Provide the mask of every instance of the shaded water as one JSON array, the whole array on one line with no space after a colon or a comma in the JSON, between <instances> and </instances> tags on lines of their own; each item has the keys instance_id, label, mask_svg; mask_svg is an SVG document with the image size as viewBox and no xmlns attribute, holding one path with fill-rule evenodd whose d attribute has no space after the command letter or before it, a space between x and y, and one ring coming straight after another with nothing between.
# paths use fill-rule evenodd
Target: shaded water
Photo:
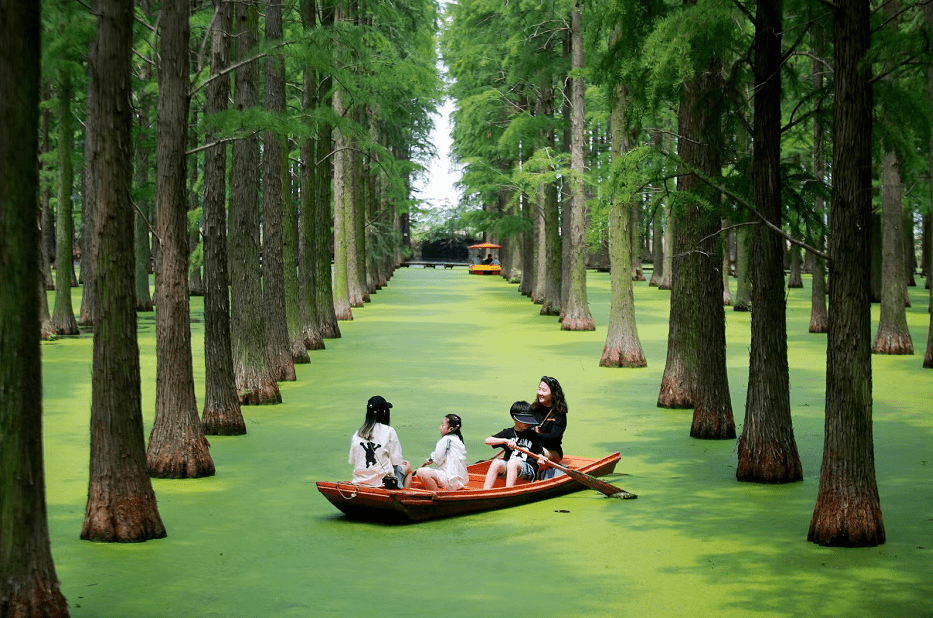
<instances>
[{"instance_id":1,"label":"shaded water","mask_svg":"<svg viewBox=\"0 0 933 618\"><path fill-rule=\"evenodd\" d=\"M874 430L878 480L888 542L881 547L855 550L825 549L806 542L822 454L825 335L809 335L809 287L788 292L788 322L792 413L806 480L789 486L760 486L735 482L735 441L706 442L689 439L691 412L657 409L656 400L665 358L669 293L635 284L638 330L649 366L640 370L598 368L608 318L609 274L589 273L589 300L598 330L588 333L566 333L500 277L469 277L464 270L402 269L340 328L344 334L297 369L298 382L281 384L283 405L244 409L248 435L210 438L218 475L204 480L153 480L168 538L135 545L94 544L78 540L86 500L90 395L91 336L63 339L43 346L46 473L53 555L73 616L406 616L447 615L680 616L933 616L933 372L919 368L923 357L874 357ZM482 439L510 424L508 408L515 399L532 400L541 374L559 378L570 406L565 451L590 457L621 450L620 475L607 479L641 496L635 501L611 500L592 490L513 509L403 527L349 522L318 493L313 482L348 478L347 439L362 421L367 397L379 393L395 404L391 415L407 458L418 464L432 449L443 414L460 413L470 461L493 455ZM728 364L737 428L741 433L747 377L750 315L727 310ZM155 399L155 334L152 314L140 318L144 413L148 437ZM922 351L929 321L924 289L913 289L908 318L915 346ZM199 299L193 299L194 360L199 401L203 400L203 331Z\"/></svg>"}]
</instances>

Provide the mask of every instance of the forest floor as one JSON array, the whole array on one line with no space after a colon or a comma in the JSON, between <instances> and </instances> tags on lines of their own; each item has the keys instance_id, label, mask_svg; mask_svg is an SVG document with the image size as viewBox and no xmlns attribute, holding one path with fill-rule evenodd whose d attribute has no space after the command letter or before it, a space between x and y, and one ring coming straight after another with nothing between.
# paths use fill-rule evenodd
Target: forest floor
<instances>
[{"instance_id":1,"label":"forest floor","mask_svg":"<svg viewBox=\"0 0 933 618\"><path fill-rule=\"evenodd\" d=\"M916 355L873 358L875 458L887 543L872 549L828 549L806 542L822 459L826 336L809 334L810 287L788 291L788 336L792 416L805 479L791 485L769 486L735 482L736 441L700 441L689 438L692 411L656 408L668 337L669 293L635 283L636 319L648 366L640 369L599 368L609 312L609 273L588 273L589 303L598 328L593 332L566 332L502 278L469 276L465 269L402 269L348 322L340 323L343 336L311 354L311 364L297 367L297 382L281 384L282 405L243 408L248 435L210 438L217 475L199 480L152 480L168 538L139 544L97 544L79 540L87 494L92 336L88 333L43 344L44 426L48 505L53 557L73 617L157 617L460 616L802 617L933 617L933 371L921 369L929 322L923 279L912 289L908 319ZM407 458L417 465L432 451L443 414L460 413L470 462L495 454L482 440L512 423L507 413L513 400L533 399L541 375L556 376L565 390L570 410L564 448L570 455L601 456L619 450L623 457L610 481L640 495L637 500L611 500L591 490L516 508L408 526L389 526L350 522L316 491L315 481L349 479L348 438L363 421L366 399L379 393L393 403L392 418ZM728 370L737 430L741 434L747 385L750 314L727 310ZM155 411L155 314L139 315L143 405L147 439ZM192 299L196 392L201 406L204 392L202 300Z\"/></svg>"}]
</instances>

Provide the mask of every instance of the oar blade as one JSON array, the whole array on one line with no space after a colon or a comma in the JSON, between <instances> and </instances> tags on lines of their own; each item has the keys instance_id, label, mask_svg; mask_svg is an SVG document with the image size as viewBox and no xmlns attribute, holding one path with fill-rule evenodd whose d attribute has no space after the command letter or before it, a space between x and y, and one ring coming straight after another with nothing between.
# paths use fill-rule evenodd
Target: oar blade
<instances>
[{"instance_id":1,"label":"oar blade","mask_svg":"<svg viewBox=\"0 0 933 618\"><path fill-rule=\"evenodd\" d=\"M611 484L600 480L597 478L578 471L566 466L565 472L575 480L588 487L602 493L607 496L623 499L632 499L637 498L637 495L633 494Z\"/></svg>"}]
</instances>

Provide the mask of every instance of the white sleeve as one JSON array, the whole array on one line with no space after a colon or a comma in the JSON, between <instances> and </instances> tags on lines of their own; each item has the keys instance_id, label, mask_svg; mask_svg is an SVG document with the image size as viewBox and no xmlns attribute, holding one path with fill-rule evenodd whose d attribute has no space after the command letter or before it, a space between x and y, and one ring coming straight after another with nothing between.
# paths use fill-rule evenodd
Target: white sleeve
<instances>
[{"instance_id":1,"label":"white sleeve","mask_svg":"<svg viewBox=\"0 0 933 618\"><path fill-rule=\"evenodd\" d=\"M393 465L400 465L403 460L402 452L399 440L394 428L388 426L388 443L385 448Z\"/></svg>"}]
</instances>

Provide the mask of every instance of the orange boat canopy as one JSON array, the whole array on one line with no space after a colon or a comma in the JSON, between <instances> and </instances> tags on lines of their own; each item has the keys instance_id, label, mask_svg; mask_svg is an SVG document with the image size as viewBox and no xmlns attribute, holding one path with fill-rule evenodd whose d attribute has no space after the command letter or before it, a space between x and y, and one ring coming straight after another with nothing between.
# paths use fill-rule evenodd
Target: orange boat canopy
<instances>
[{"instance_id":1,"label":"orange boat canopy","mask_svg":"<svg viewBox=\"0 0 933 618\"><path fill-rule=\"evenodd\" d=\"M497 248L495 249L501 248L501 245L494 244L490 243L482 243L470 246L469 245L469 249L490 249Z\"/></svg>"}]
</instances>

